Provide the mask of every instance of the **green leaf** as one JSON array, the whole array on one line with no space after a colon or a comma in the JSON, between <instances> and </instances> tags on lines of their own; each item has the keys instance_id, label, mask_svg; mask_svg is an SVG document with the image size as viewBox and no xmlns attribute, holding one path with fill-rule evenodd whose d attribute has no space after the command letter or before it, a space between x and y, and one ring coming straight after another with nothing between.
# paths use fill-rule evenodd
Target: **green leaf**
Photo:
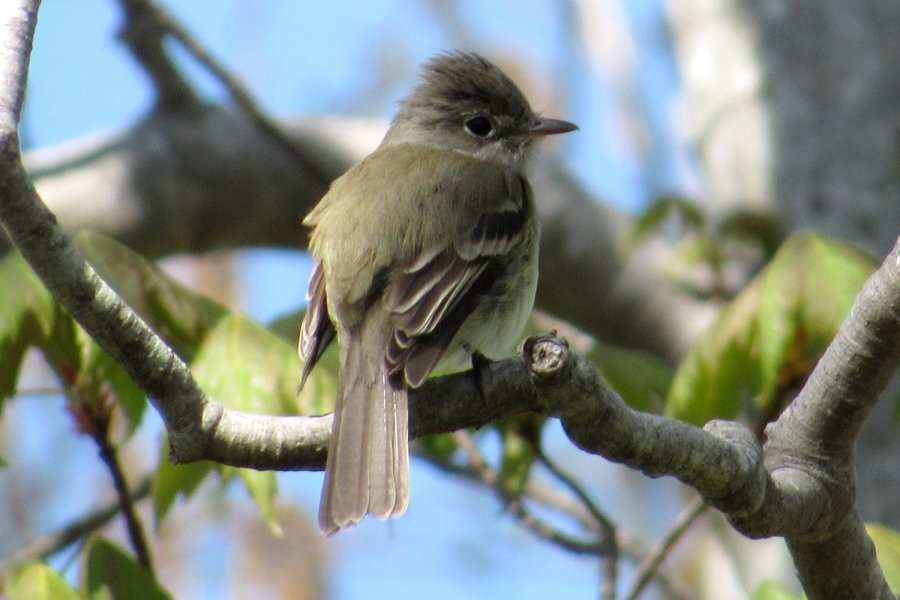
<instances>
[{"instance_id":1,"label":"green leaf","mask_svg":"<svg viewBox=\"0 0 900 600\"><path fill-rule=\"evenodd\" d=\"M304 386L297 396L297 401L299 414L308 415L320 415L332 412L337 392L339 371L339 355L337 343L332 342L320 358ZM280 317L266 327L295 349L298 342L300 325L304 316L304 311L296 311Z\"/></svg>"},{"instance_id":2,"label":"green leaf","mask_svg":"<svg viewBox=\"0 0 900 600\"><path fill-rule=\"evenodd\" d=\"M0 290L4 291L0 309L0 401L15 394L20 366L26 350L31 346L44 346L56 330L63 326L56 321L64 318L46 288L21 255L12 252L0 259Z\"/></svg>"},{"instance_id":3,"label":"green leaf","mask_svg":"<svg viewBox=\"0 0 900 600\"><path fill-rule=\"evenodd\" d=\"M536 457L536 450L539 446L542 428L547 418L533 413L526 413L511 417L501 422L497 427L501 434L503 443L502 450L502 458L499 472L501 484L508 492L515 496L520 496L523 492L530 476L531 469Z\"/></svg>"},{"instance_id":4,"label":"green leaf","mask_svg":"<svg viewBox=\"0 0 900 600\"><path fill-rule=\"evenodd\" d=\"M111 393L115 401L122 409L128 424L127 437L131 436L141 423L147 404L146 395L133 381L123 368L85 333L79 329L82 339L83 356L77 384L95 398Z\"/></svg>"},{"instance_id":5,"label":"green leaf","mask_svg":"<svg viewBox=\"0 0 900 600\"><path fill-rule=\"evenodd\" d=\"M667 415L700 425L714 418L734 418L738 413L744 400L752 395L752 389L759 382L758 361L753 358L756 330L752 327L754 310L758 303L760 283L757 279L749 285L722 313L716 322L696 344L677 369L668 394L665 411Z\"/></svg>"},{"instance_id":6,"label":"green leaf","mask_svg":"<svg viewBox=\"0 0 900 600\"><path fill-rule=\"evenodd\" d=\"M698 342L678 368L667 399L666 414L700 425L713 418L733 419L740 413L751 408L761 414L775 413L796 386L802 385L847 315L857 294L874 268L872 260L847 246L810 233L800 233L791 237L777 253L769 265L727 306L714 324Z\"/></svg>"},{"instance_id":7,"label":"green leaf","mask_svg":"<svg viewBox=\"0 0 900 600\"><path fill-rule=\"evenodd\" d=\"M717 237L724 238L733 238L745 240L751 240L757 243L763 251L766 257L773 257L784 237L784 228L780 220L768 213L750 209L742 209L730 213L721 220L717 227Z\"/></svg>"},{"instance_id":8,"label":"green leaf","mask_svg":"<svg viewBox=\"0 0 900 600\"><path fill-rule=\"evenodd\" d=\"M94 537L89 543L84 556L82 583L82 592L88 600L171 600L172 596L163 588L150 572L141 565L129 554L121 548L102 538Z\"/></svg>"},{"instance_id":9,"label":"green leaf","mask_svg":"<svg viewBox=\"0 0 900 600\"><path fill-rule=\"evenodd\" d=\"M0 305L0 399L14 394L22 356L30 345L39 348L50 365L67 387L75 384L85 386L88 393L96 397L111 390L124 409L129 422L129 435L139 425L146 403L144 394L130 379L121 367L93 342L56 303L26 262L18 254L11 254L0 260L0 289L15 290L15 294L9 294Z\"/></svg>"},{"instance_id":10,"label":"green leaf","mask_svg":"<svg viewBox=\"0 0 900 600\"><path fill-rule=\"evenodd\" d=\"M233 314L220 320L200 346L192 366L192 370L198 382L208 394L229 408L247 412L266 414L298 414L296 394L299 388L300 361L295 348L270 331L241 315ZM273 501L276 487L275 474L239 469L239 476L256 502L262 516L270 526L274 526L274 514Z\"/></svg>"},{"instance_id":11,"label":"green leaf","mask_svg":"<svg viewBox=\"0 0 900 600\"><path fill-rule=\"evenodd\" d=\"M646 353L635 351L597 342L586 355L599 370L610 386L618 392L630 407L640 411L660 413L673 377L672 368L663 361Z\"/></svg>"},{"instance_id":12,"label":"green leaf","mask_svg":"<svg viewBox=\"0 0 900 600\"><path fill-rule=\"evenodd\" d=\"M626 249L632 249L644 240L648 236L662 227L668 217L673 213L677 214L688 231L696 232L702 229L706 221L706 216L699 204L691 200L675 196L663 196L654 200L636 219L626 239Z\"/></svg>"},{"instance_id":13,"label":"green leaf","mask_svg":"<svg viewBox=\"0 0 900 600\"><path fill-rule=\"evenodd\" d=\"M900 532L881 525L872 523L866 525L867 532L875 544L878 561L884 573L887 583L895 593L900 592Z\"/></svg>"},{"instance_id":14,"label":"green leaf","mask_svg":"<svg viewBox=\"0 0 900 600\"><path fill-rule=\"evenodd\" d=\"M185 287L168 276L154 264L125 246L112 239L95 232L84 231L79 233L75 241L79 251L128 304L150 324L159 335L181 355L189 361L207 333L215 323L229 312L225 307Z\"/></svg>"},{"instance_id":15,"label":"green leaf","mask_svg":"<svg viewBox=\"0 0 900 600\"><path fill-rule=\"evenodd\" d=\"M158 468L153 481L154 515L157 527L168 513L179 495L189 498L213 469L213 464L207 461L201 461L180 465L173 464L169 459L168 444L164 440Z\"/></svg>"},{"instance_id":16,"label":"green leaf","mask_svg":"<svg viewBox=\"0 0 900 600\"><path fill-rule=\"evenodd\" d=\"M81 596L64 579L61 575L45 564L33 563L24 566L15 573L5 586L5 597L9 600L80 600Z\"/></svg>"},{"instance_id":17,"label":"green leaf","mask_svg":"<svg viewBox=\"0 0 900 600\"><path fill-rule=\"evenodd\" d=\"M417 441L420 447L427 453L441 460L448 461L459 447L452 434L430 434L420 437Z\"/></svg>"},{"instance_id":18,"label":"green leaf","mask_svg":"<svg viewBox=\"0 0 900 600\"><path fill-rule=\"evenodd\" d=\"M191 366L194 376L206 392L227 407L243 411L266 414L297 414L296 394L298 390L301 365L295 347L255 322L239 314L230 314L218 322L203 341Z\"/></svg>"},{"instance_id":19,"label":"green leaf","mask_svg":"<svg viewBox=\"0 0 900 600\"><path fill-rule=\"evenodd\" d=\"M780 583L774 582L765 582L757 588L750 600L803 600L804 596L793 594L787 587Z\"/></svg>"},{"instance_id":20,"label":"green leaf","mask_svg":"<svg viewBox=\"0 0 900 600\"><path fill-rule=\"evenodd\" d=\"M773 399L783 383L796 380L798 376L804 380L836 334L837 330L846 318L858 293L874 269L874 261L845 245L811 234L799 234L792 237L776 255L764 280L757 321L759 331L761 380L762 388L757 399L757 405L764 405Z\"/></svg>"}]
</instances>

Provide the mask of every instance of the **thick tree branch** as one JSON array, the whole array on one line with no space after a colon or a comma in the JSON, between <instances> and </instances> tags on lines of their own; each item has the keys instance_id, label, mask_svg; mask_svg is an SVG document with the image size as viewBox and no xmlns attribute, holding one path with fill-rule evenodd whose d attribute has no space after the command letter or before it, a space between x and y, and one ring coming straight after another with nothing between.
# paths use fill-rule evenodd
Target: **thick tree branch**
<instances>
[{"instance_id":1,"label":"thick tree branch","mask_svg":"<svg viewBox=\"0 0 900 600\"><path fill-rule=\"evenodd\" d=\"M20 119L25 91L25 85L37 14L40 0L13 0L5 11L0 12L0 126L5 130L16 131Z\"/></svg>"},{"instance_id":2,"label":"thick tree branch","mask_svg":"<svg viewBox=\"0 0 900 600\"><path fill-rule=\"evenodd\" d=\"M0 109L0 219L11 238L54 296L99 344L118 361L151 398L169 430L173 456L185 460L195 459L204 450L206 438L202 433L214 430L222 415L222 406L208 401L181 360L113 291L78 254L34 189L21 163L18 129L31 45L36 21L37 1L19 0L18 6L0 12Z\"/></svg>"}]
</instances>

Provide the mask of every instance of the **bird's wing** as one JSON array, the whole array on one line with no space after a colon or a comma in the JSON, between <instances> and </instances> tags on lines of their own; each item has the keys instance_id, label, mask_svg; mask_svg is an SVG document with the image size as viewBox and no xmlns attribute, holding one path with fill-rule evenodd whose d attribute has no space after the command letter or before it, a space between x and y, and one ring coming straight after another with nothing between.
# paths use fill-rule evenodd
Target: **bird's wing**
<instances>
[{"instance_id":1,"label":"bird's wing","mask_svg":"<svg viewBox=\"0 0 900 600\"><path fill-rule=\"evenodd\" d=\"M390 314L394 330L385 353L385 367L392 377L400 378L413 387L420 385L436 367L455 335L472 311L478 298L493 282L502 256L522 240L531 210L528 184L520 177L516 177L512 189L504 189L508 197L483 205L490 208L481 214L473 227L462 232L453 247L430 250L401 265L387 285L383 298L384 305Z\"/></svg>"},{"instance_id":2,"label":"bird's wing","mask_svg":"<svg viewBox=\"0 0 900 600\"><path fill-rule=\"evenodd\" d=\"M304 363L301 380L301 389L311 371L335 336L335 329L328 315L326 289L322 263L316 261L311 275L307 293L308 306L302 323L299 341L299 354Z\"/></svg>"}]
</instances>

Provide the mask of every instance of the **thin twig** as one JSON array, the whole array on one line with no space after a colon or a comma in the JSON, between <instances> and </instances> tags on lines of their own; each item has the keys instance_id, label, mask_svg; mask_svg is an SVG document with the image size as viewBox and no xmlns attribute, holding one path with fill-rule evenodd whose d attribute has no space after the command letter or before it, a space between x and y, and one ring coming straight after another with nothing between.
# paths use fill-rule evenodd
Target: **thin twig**
<instances>
[{"instance_id":1,"label":"thin twig","mask_svg":"<svg viewBox=\"0 0 900 600\"><path fill-rule=\"evenodd\" d=\"M618 575L619 550L616 526L596 504L581 484L570 475L562 470L544 451L539 441L535 446L536 457L552 475L570 490L582 503L596 520L596 526L600 528L601 537L600 542L602 547L601 560L601 599L606 600L615 600Z\"/></svg>"},{"instance_id":2,"label":"thin twig","mask_svg":"<svg viewBox=\"0 0 900 600\"><path fill-rule=\"evenodd\" d=\"M532 520L504 501L508 512L541 539L549 541L565 550L581 555L597 555L601 550L600 545L561 534L538 521ZM591 522L582 516L584 505L573 503L570 496L561 494L558 490L529 481L526 485L524 495L532 500L571 516L589 528ZM480 470L473 469L470 464L460 464L423 452L417 452L417 456L427 461L435 467L446 473L478 483L492 490L496 489L499 473L490 467ZM637 564L649 552L634 541L617 533L617 541L622 557ZM654 576L660 586L670 598L690 598L690 594L676 589L676 583L671 581L664 573L656 572ZM481 453L479 461L485 462Z\"/></svg>"},{"instance_id":3,"label":"thin twig","mask_svg":"<svg viewBox=\"0 0 900 600\"><path fill-rule=\"evenodd\" d=\"M100 457L110 474L119 499L119 507L124 519L128 536L132 547L141 565L149 571L153 571L152 559L146 539L142 523L136 511L133 497L129 489L122 466L119 460L117 448L110 442L111 419L116 406L114 396L108 387L104 386L97 390L78 382L77 377L71 380L69 410L79 431L87 435L93 439L98 448Z\"/></svg>"},{"instance_id":4,"label":"thin twig","mask_svg":"<svg viewBox=\"0 0 900 600\"><path fill-rule=\"evenodd\" d=\"M584 540L568 535L545 523L530 511L527 508L520 498L512 496L504 486L497 470L490 467L487 461L468 432L463 429L452 434L462 450L467 454L468 460L466 467L459 467L462 471L466 471L490 488L494 490L503 503L506 511L517 519L539 537L569 551L579 554L599 555L603 549L603 543Z\"/></svg>"},{"instance_id":5,"label":"thin twig","mask_svg":"<svg viewBox=\"0 0 900 600\"><path fill-rule=\"evenodd\" d=\"M136 511L134 497L129 489L118 455L117 449L109 440L109 424L108 412L94 419L94 427L87 431L97 444L100 456L111 476L119 499L119 507L122 513L130 543L140 564L145 567L148 571L153 572L153 564L152 557L141 520ZM87 410L82 413L93 417L92 411Z\"/></svg>"},{"instance_id":6,"label":"thin twig","mask_svg":"<svg viewBox=\"0 0 900 600\"><path fill-rule=\"evenodd\" d=\"M164 44L164 30L160 25L152 8L137 0L121 0L125 21L119 35L120 39L125 43L143 69L150 78L157 96L157 108L177 109L183 112L198 111L202 106L202 102L192 87L184 78L175 64L170 58Z\"/></svg>"},{"instance_id":7,"label":"thin twig","mask_svg":"<svg viewBox=\"0 0 900 600\"><path fill-rule=\"evenodd\" d=\"M97 442L101 458L106 465L113 480L115 488L119 498L119 506L123 516L131 545L141 565L151 572L153 571L152 557L141 520L137 513L135 506L135 499L128 487L115 447L108 443L108 441L95 438Z\"/></svg>"},{"instance_id":8,"label":"thin twig","mask_svg":"<svg viewBox=\"0 0 900 600\"><path fill-rule=\"evenodd\" d=\"M268 117L244 85L223 65L206 50L184 26L166 10L151 0L122 0L127 4L139 6L154 20L158 27L170 35L201 65L217 78L235 103L264 135L268 137L284 151L307 173L316 181L330 181L334 176L326 171L299 145L284 133L278 124Z\"/></svg>"},{"instance_id":9,"label":"thin twig","mask_svg":"<svg viewBox=\"0 0 900 600\"><path fill-rule=\"evenodd\" d=\"M18 550L0 566L0 579L2 579L22 563L38 559L44 559L67 547L106 525L118 515L121 509L119 500L83 518L71 523L60 530L49 533L33 540ZM152 477L145 477L131 493L132 500L137 501L149 496L152 486Z\"/></svg>"},{"instance_id":10,"label":"thin twig","mask_svg":"<svg viewBox=\"0 0 900 600\"><path fill-rule=\"evenodd\" d=\"M531 480L526 483L524 493L529 499L566 515L587 528L591 526L591 517L588 511L569 495L555 488L537 483ZM425 452L417 451L416 455L430 463L444 472L493 487L497 474L492 469L491 474L479 474L467 466L460 465L450 461L446 461ZM490 478L490 483L484 480Z\"/></svg>"},{"instance_id":11,"label":"thin twig","mask_svg":"<svg viewBox=\"0 0 900 600\"><path fill-rule=\"evenodd\" d=\"M708 507L701 497L697 497L689 503L676 519L670 528L654 545L647 553L639 565L629 593L625 596L625 600L636 600L640 594L653 578L657 576L659 567L668 556L672 547L680 540L696 519L704 513Z\"/></svg>"},{"instance_id":12,"label":"thin twig","mask_svg":"<svg viewBox=\"0 0 900 600\"><path fill-rule=\"evenodd\" d=\"M554 477L566 486L571 492L577 496L587 510L602 526L604 535L609 535L615 538L617 530L614 524L611 520L596 504L583 488L580 483L567 473L560 468L544 451L542 447L539 446L535 448L536 452L536 457Z\"/></svg>"}]
</instances>

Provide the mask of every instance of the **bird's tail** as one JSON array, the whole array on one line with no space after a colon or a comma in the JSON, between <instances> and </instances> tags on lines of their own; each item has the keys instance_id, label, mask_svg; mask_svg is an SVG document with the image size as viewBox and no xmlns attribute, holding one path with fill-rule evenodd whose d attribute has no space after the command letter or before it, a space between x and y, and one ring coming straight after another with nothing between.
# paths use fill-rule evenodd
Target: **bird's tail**
<instances>
[{"instance_id":1,"label":"bird's tail","mask_svg":"<svg viewBox=\"0 0 900 600\"><path fill-rule=\"evenodd\" d=\"M345 336L341 341L341 375L327 459L325 477L319 511L319 525L324 532L330 534L339 529L356 525L367 513L383 519L401 515L407 509L409 494L408 423L408 397L407 390L393 386L383 368L383 345L364 330L361 336Z\"/></svg>"}]
</instances>

